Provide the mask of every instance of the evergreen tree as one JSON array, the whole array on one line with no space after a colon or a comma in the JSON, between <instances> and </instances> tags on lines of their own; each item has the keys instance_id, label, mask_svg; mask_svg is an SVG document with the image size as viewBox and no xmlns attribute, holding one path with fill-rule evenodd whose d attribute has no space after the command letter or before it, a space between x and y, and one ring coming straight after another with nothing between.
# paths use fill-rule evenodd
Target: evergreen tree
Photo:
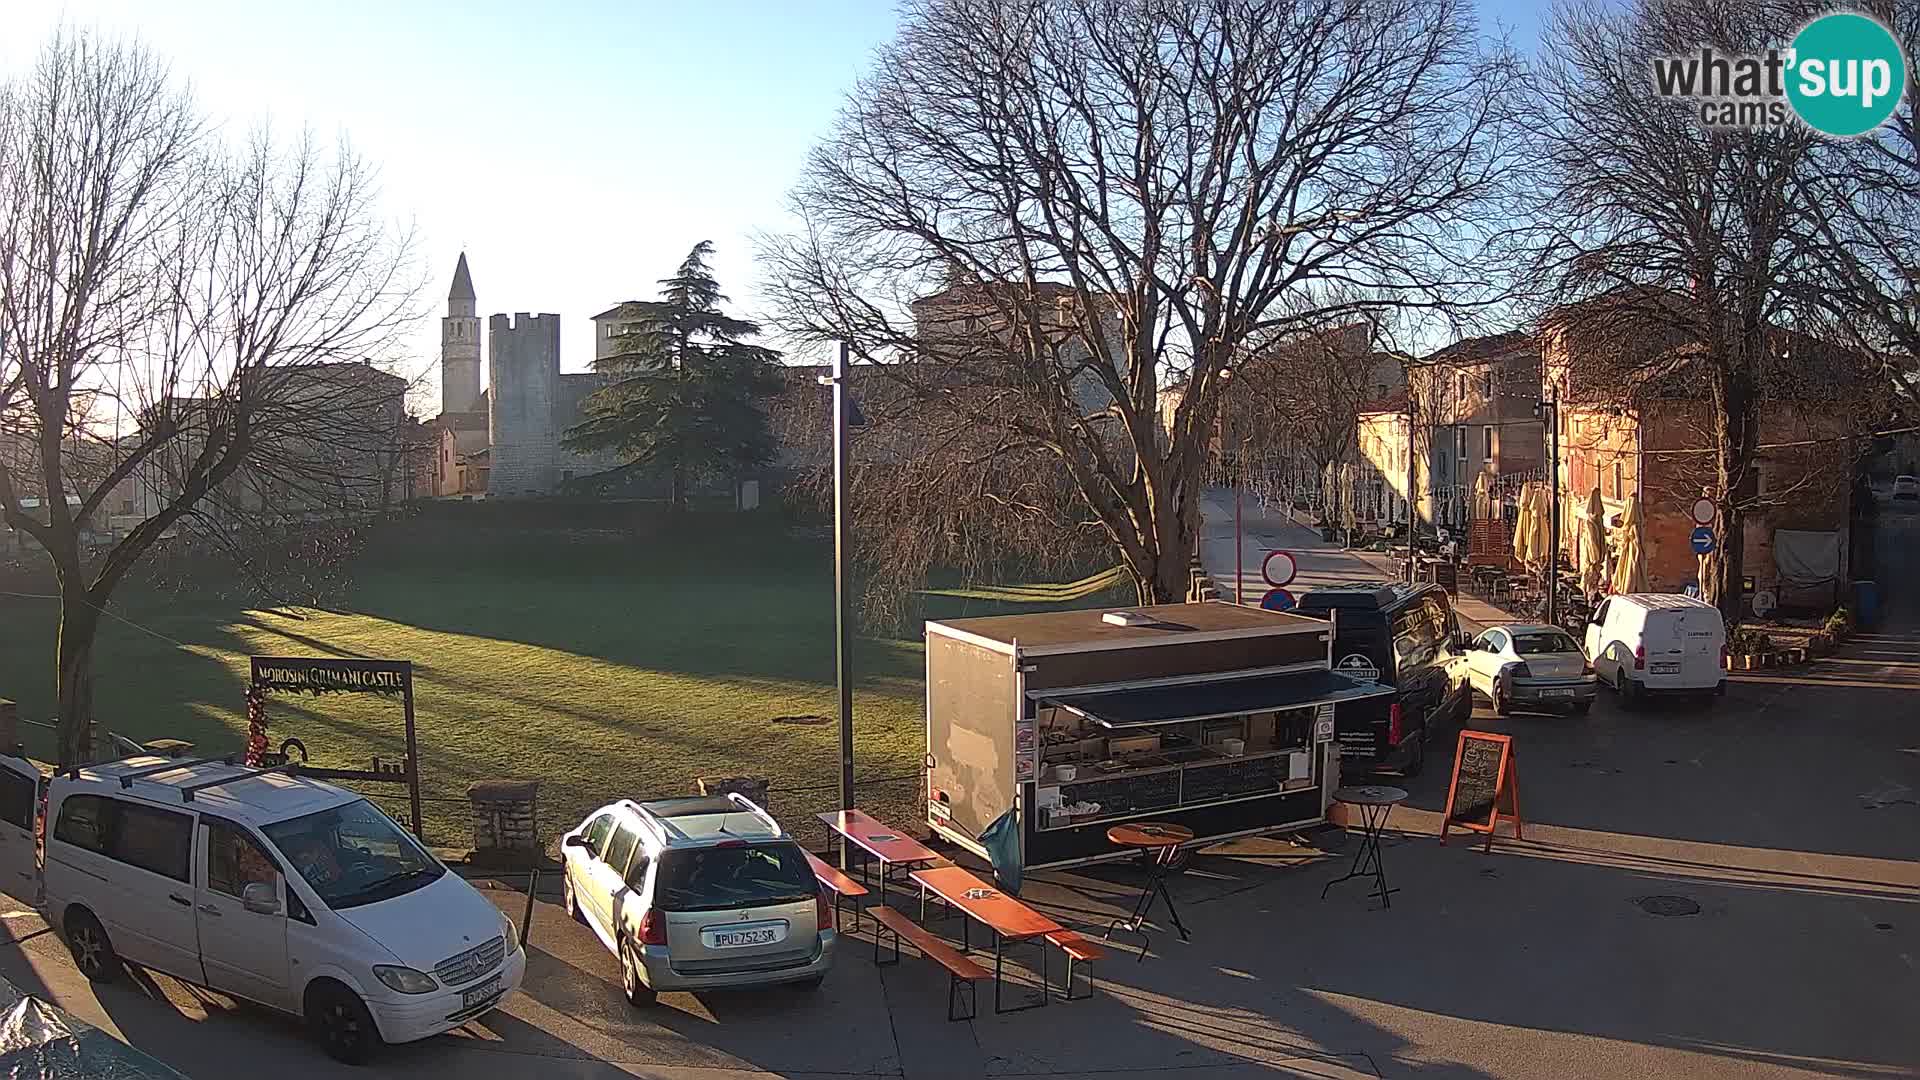
<instances>
[{"instance_id":1,"label":"evergreen tree","mask_svg":"<svg viewBox=\"0 0 1920 1080\"><path fill-rule=\"evenodd\" d=\"M672 277L662 280L662 300L639 304L634 328L617 339L621 351L596 361L596 369L609 377L608 384L587 398L582 407L586 418L566 433L564 445L582 451L614 450L628 460L613 472L641 472L672 477L672 509L685 511L689 478L733 476L773 460L774 444L761 403L782 390L776 351L745 342L761 333L757 323L724 315L719 306L727 301L707 265L712 243L703 241L694 247Z\"/></svg>"}]
</instances>

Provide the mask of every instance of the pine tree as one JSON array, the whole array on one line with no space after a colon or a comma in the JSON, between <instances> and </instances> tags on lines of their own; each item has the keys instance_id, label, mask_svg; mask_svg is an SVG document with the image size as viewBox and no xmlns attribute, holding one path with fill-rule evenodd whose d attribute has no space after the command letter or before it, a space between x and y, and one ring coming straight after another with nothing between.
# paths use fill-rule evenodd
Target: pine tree
<instances>
[{"instance_id":1,"label":"pine tree","mask_svg":"<svg viewBox=\"0 0 1920 1080\"><path fill-rule=\"evenodd\" d=\"M783 389L777 370L779 352L745 342L761 333L757 323L724 315L719 306L727 301L706 263L712 244L705 240L694 247L672 277L662 280L662 300L640 304L634 330L619 337L620 351L595 362L610 381L583 402L584 420L565 434L565 446L582 451L613 450L628 459L615 472L671 476L673 511L686 510L688 480L697 477L735 477L774 458L774 444L761 403Z\"/></svg>"}]
</instances>

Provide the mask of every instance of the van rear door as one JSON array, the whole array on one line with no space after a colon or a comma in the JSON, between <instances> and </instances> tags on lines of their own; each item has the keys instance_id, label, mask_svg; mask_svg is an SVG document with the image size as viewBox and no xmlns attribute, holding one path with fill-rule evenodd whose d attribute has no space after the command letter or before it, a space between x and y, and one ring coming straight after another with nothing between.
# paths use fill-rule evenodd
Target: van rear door
<instances>
[{"instance_id":1,"label":"van rear door","mask_svg":"<svg viewBox=\"0 0 1920 1080\"><path fill-rule=\"evenodd\" d=\"M1688 686L1710 686L1718 683L1722 677L1721 649L1724 643L1724 623L1718 611L1707 607L1690 607L1674 612L1673 624L1682 665L1681 670Z\"/></svg>"},{"instance_id":2,"label":"van rear door","mask_svg":"<svg viewBox=\"0 0 1920 1080\"><path fill-rule=\"evenodd\" d=\"M37 906L41 901L36 840L36 825L38 821L41 795L45 781L37 767L25 759L8 755L0 755L0 890L27 905Z\"/></svg>"}]
</instances>

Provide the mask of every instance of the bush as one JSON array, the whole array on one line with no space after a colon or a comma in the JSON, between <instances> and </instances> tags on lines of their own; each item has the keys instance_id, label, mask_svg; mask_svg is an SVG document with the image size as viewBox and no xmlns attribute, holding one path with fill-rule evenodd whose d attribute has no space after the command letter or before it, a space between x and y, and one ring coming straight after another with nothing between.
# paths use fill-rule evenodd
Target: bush
<instances>
[{"instance_id":1,"label":"bush","mask_svg":"<svg viewBox=\"0 0 1920 1080\"><path fill-rule=\"evenodd\" d=\"M1824 631L1837 642L1850 635L1854 628L1854 622L1850 610L1844 606L1835 610L1828 618L1824 626Z\"/></svg>"}]
</instances>

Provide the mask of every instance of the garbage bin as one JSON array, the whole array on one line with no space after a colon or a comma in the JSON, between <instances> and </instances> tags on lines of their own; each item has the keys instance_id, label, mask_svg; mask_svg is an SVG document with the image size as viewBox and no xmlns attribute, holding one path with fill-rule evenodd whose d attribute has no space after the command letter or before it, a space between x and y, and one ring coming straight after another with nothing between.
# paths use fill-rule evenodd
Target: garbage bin
<instances>
[{"instance_id":1,"label":"garbage bin","mask_svg":"<svg viewBox=\"0 0 1920 1080\"><path fill-rule=\"evenodd\" d=\"M1856 580L1851 583L1852 589L1852 603L1856 626L1870 630L1878 626L1881 616L1881 606L1877 583L1870 580Z\"/></svg>"}]
</instances>

